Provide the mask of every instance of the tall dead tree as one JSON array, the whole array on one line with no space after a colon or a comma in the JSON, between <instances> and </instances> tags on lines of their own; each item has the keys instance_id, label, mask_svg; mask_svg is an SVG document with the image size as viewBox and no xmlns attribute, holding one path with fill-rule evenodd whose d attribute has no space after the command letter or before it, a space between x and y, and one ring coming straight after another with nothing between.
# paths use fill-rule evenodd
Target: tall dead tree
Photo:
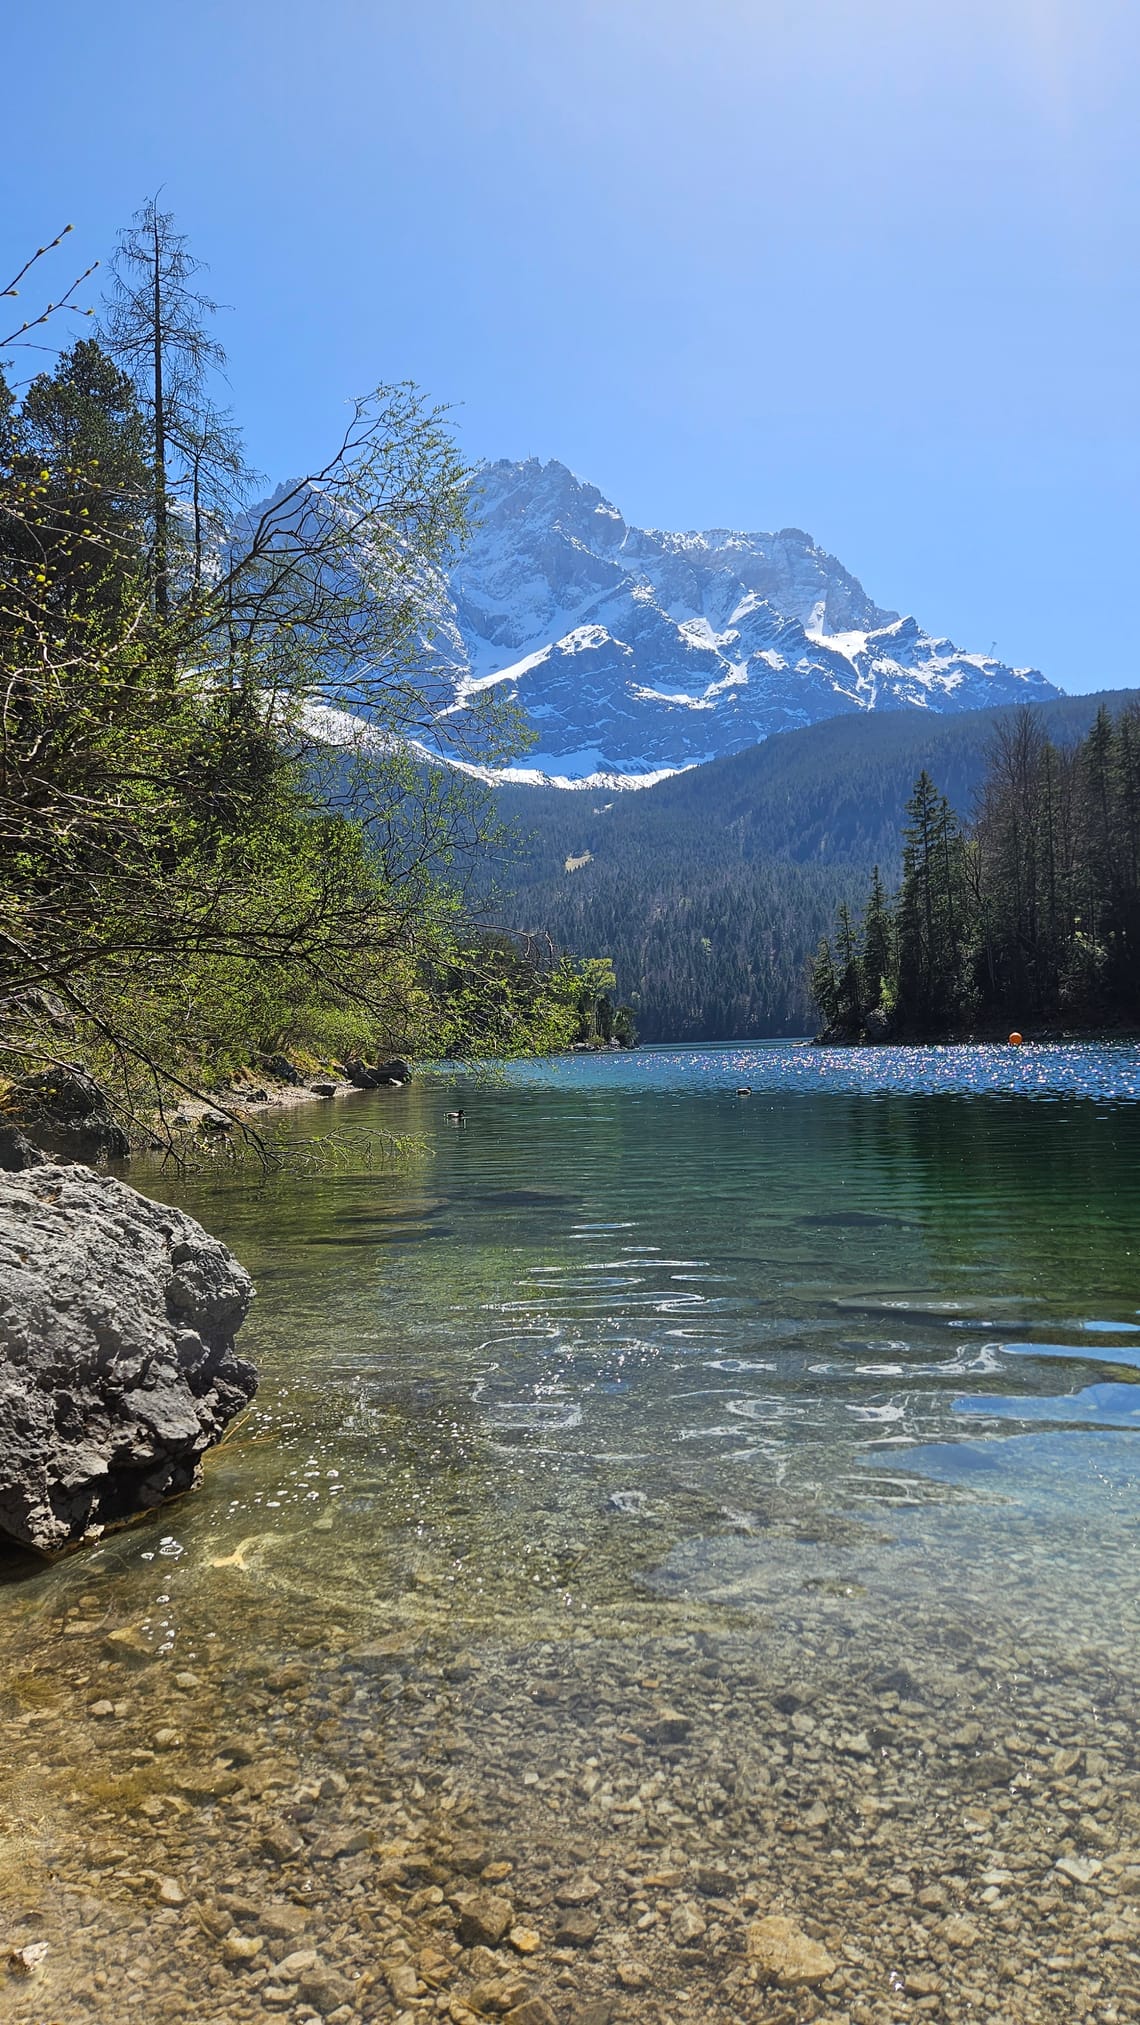
<instances>
[{"instance_id":1,"label":"tall dead tree","mask_svg":"<svg viewBox=\"0 0 1140 2025\"><path fill-rule=\"evenodd\" d=\"M111 264L113 286L103 333L108 351L133 380L151 435L153 548L152 575L154 610L161 620L169 618L172 602L171 501L189 486L199 500L204 474L202 449L195 455L189 446L202 443L205 417L215 430L220 420L209 399L210 377L225 365L225 353L208 326L219 305L193 285L205 265L189 252L187 238L176 230L173 213L160 211L154 198L142 206L120 238ZM233 469L233 431L227 430L227 467Z\"/></svg>"}]
</instances>

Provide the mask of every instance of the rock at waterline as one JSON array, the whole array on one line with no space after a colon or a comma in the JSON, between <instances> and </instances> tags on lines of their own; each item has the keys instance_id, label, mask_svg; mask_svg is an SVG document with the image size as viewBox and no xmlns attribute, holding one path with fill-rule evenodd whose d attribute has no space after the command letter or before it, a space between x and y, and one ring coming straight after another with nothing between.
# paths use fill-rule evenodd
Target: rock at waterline
<instances>
[{"instance_id":1,"label":"rock at waterline","mask_svg":"<svg viewBox=\"0 0 1140 2025\"><path fill-rule=\"evenodd\" d=\"M255 1394L256 1372L232 1347L253 1295L252 1281L227 1249L190 1218L86 1167L45 1164L0 1177L0 1536L51 1554L195 1485L202 1455Z\"/></svg>"},{"instance_id":2,"label":"rock at waterline","mask_svg":"<svg viewBox=\"0 0 1140 2025\"><path fill-rule=\"evenodd\" d=\"M48 1156L32 1144L18 1128L10 1123L0 1122L0 1170L8 1172L20 1172L34 1167L48 1164Z\"/></svg>"},{"instance_id":3,"label":"rock at waterline","mask_svg":"<svg viewBox=\"0 0 1140 2025\"><path fill-rule=\"evenodd\" d=\"M300 1086L305 1079L292 1062L282 1053L262 1053L255 1057L256 1063L277 1082L292 1086Z\"/></svg>"},{"instance_id":4,"label":"rock at waterline","mask_svg":"<svg viewBox=\"0 0 1140 2025\"><path fill-rule=\"evenodd\" d=\"M411 1069L407 1062L399 1057L371 1066L358 1059L349 1060L343 1066L343 1072L350 1083L359 1088L367 1089L402 1085L411 1078Z\"/></svg>"},{"instance_id":5,"label":"rock at waterline","mask_svg":"<svg viewBox=\"0 0 1140 2025\"><path fill-rule=\"evenodd\" d=\"M37 1138L56 1152L78 1159L126 1159L130 1153L130 1139L124 1127L112 1114L105 1091L80 1063L65 1063L37 1073L14 1085L7 1101L18 1120L32 1127Z\"/></svg>"}]
</instances>

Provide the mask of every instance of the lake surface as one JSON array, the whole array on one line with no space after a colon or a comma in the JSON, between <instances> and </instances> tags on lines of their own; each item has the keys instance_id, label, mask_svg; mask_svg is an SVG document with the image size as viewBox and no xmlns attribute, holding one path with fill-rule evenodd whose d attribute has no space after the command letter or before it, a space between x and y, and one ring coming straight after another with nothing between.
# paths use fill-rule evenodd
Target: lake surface
<instances>
[{"instance_id":1,"label":"lake surface","mask_svg":"<svg viewBox=\"0 0 1140 2025\"><path fill-rule=\"evenodd\" d=\"M558 2022L655 2021L1140 2018L1140 1551L1140 1053L1135 1046L830 1050L779 1045L670 1049L512 1065L495 1079L426 1074L407 1088L289 1112L273 1129L294 1145L285 1174L131 1175L201 1217L251 1268L260 1294L240 1345L263 1372L259 1397L193 1497L46 1574L9 1569L0 1675L8 1738L0 1873L12 1943L49 1942L37 1973L0 1984L0 2011L24 2021L119 2017L126 1988L135 2019L508 2017L535 1992ZM834 1964L816 1987L775 1991L749 1930L770 1915L789 1918ZM478 1889L509 1899L513 1925L493 1948L456 1929L456 1894ZM134 1633L133 1665L105 1642L114 1628Z\"/></svg>"}]
</instances>

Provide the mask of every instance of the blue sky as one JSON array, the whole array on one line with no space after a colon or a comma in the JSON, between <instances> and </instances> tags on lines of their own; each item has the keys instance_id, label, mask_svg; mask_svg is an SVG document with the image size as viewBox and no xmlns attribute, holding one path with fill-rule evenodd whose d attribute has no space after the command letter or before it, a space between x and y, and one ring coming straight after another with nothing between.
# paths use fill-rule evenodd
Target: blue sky
<instances>
[{"instance_id":1,"label":"blue sky","mask_svg":"<svg viewBox=\"0 0 1140 2025\"><path fill-rule=\"evenodd\" d=\"M0 244L9 271L68 219L79 259L107 253L116 229L157 186L211 269L235 403L254 461L275 478L308 465L338 430L346 397L383 379L413 378L455 411L467 455L557 456L601 486L632 520L663 526L803 527L840 556L878 601L1077 690L1140 681L1134 610L1140 525L1140 122L1140 11L1131 0L676 0L199 0L193 9L164 0L61 0L7 19L6 177Z\"/></svg>"}]
</instances>

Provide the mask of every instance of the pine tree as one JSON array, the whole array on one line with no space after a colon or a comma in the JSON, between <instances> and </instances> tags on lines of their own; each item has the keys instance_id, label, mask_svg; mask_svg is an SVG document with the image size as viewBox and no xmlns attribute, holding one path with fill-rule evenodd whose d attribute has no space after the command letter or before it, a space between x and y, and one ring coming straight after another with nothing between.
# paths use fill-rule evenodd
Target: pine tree
<instances>
[{"instance_id":1,"label":"pine tree","mask_svg":"<svg viewBox=\"0 0 1140 2025\"><path fill-rule=\"evenodd\" d=\"M823 938L811 966L810 980L812 997L823 1016L825 1028L830 1030L838 1024L841 1004L839 982L833 951L829 939Z\"/></svg>"},{"instance_id":2,"label":"pine tree","mask_svg":"<svg viewBox=\"0 0 1140 2025\"><path fill-rule=\"evenodd\" d=\"M893 998L894 936L893 922L879 867L873 869L872 883L863 919L861 964L867 1012L884 1007L886 997Z\"/></svg>"},{"instance_id":3,"label":"pine tree","mask_svg":"<svg viewBox=\"0 0 1140 2025\"><path fill-rule=\"evenodd\" d=\"M838 907L836 932L838 1019L845 1032L855 1036L860 1032L864 1014L864 987L859 952L859 941L847 902L843 900Z\"/></svg>"},{"instance_id":4,"label":"pine tree","mask_svg":"<svg viewBox=\"0 0 1140 2025\"><path fill-rule=\"evenodd\" d=\"M146 504L150 478L145 452L145 428L130 382L94 340L81 340L61 355L55 372L39 374L28 387L18 414L9 416L7 478L10 506L16 507L15 487L28 502L35 493L34 515L11 513L6 523L9 544L24 544L46 582L37 601L39 617L59 628L73 623L80 608L90 626L97 611L123 613L137 591L145 550Z\"/></svg>"},{"instance_id":5,"label":"pine tree","mask_svg":"<svg viewBox=\"0 0 1140 2025\"><path fill-rule=\"evenodd\" d=\"M898 1007L904 1024L919 1033L952 1030L969 1017L972 997L965 972L971 915L964 838L953 810L923 769L907 807L908 824L904 833L903 874L898 911Z\"/></svg>"}]
</instances>

